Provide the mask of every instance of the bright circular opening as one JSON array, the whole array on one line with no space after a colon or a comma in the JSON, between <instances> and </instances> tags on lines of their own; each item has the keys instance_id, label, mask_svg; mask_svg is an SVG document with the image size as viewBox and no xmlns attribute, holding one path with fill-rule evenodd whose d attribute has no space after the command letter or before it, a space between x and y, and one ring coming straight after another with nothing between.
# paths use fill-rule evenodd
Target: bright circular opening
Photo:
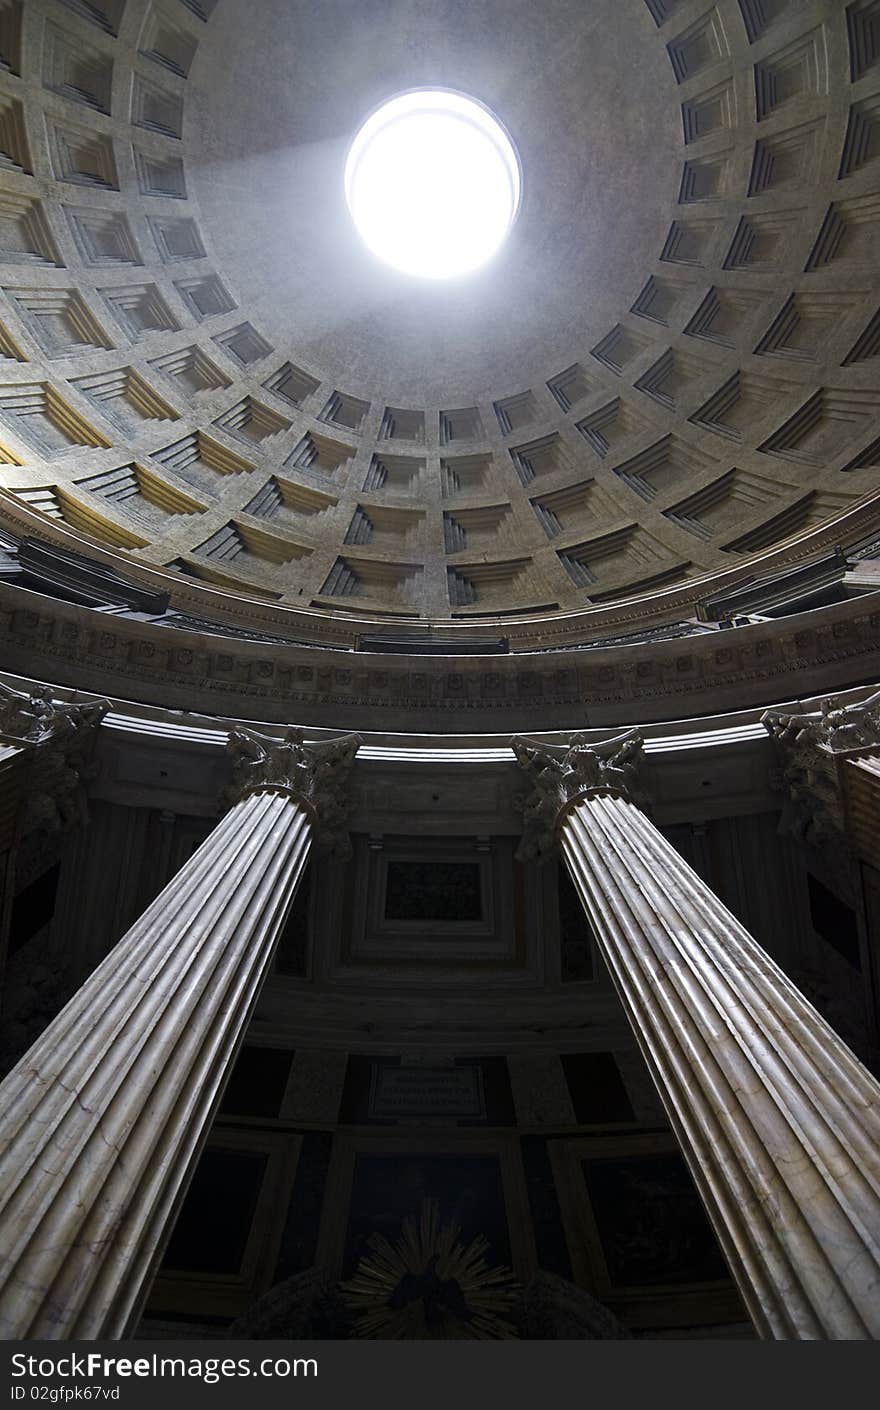
<instances>
[{"instance_id":1,"label":"bright circular opening","mask_svg":"<svg viewBox=\"0 0 880 1410\"><path fill-rule=\"evenodd\" d=\"M488 261L506 238L519 208L521 182L519 161L514 146L499 120L480 102L451 90L419 89L402 94L381 105L363 124L350 147L345 169L345 194L354 223L367 247L384 262L405 273L432 279L448 278L471 271Z\"/></svg>"}]
</instances>

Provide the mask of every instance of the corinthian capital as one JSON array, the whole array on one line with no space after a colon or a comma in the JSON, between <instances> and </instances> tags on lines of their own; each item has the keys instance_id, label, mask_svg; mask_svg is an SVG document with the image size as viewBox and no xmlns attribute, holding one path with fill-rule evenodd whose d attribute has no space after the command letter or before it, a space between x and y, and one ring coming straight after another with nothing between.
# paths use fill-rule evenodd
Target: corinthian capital
<instances>
[{"instance_id":1,"label":"corinthian capital","mask_svg":"<svg viewBox=\"0 0 880 1410\"><path fill-rule=\"evenodd\" d=\"M348 780L351 767L361 742L359 735L351 734L325 742L306 743L301 729L288 729L280 740L245 728L230 732L227 748L233 757L233 779L222 800L229 807L254 792L276 792L289 794L312 815L317 843L341 858L350 855L348 829Z\"/></svg>"},{"instance_id":2,"label":"corinthian capital","mask_svg":"<svg viewBox=\"0 0 880 1410\"><path fill-rule=\"evenodd\" d=\"M779 760L778 787L787 795L781 826L802 840L816 846L840 843L845 830L844 810L838 771L838 757L853 751L862 753L880 749L880 691L862 701L844 706L835 705L834 700L823 700L817 712L793 714L768 709L762 717L762 723L774 742Z\"/></svg>"},{"instance_id":3,"label":"corinthian capital","mask_svg":"<svg viewBox=\"0 0 880 1410\"><path fill-rule=\"evenodd\" d=\"M524 831L518 854L521 860L546 859L555 849L557 828L565 812L576 802L599 796L619 797L640 806L644 806L644 796L639 786L639 775L643 760L643 736L634 730L616 738L598 743L589 743L584 735L574 735L565 753L558 756L543 746L519 737L511 740L511 746L530 786L529 791L520 797L524 820Z\"/></svg>"},{"instance_id":4,"label":"corinthian capital","mask_svg":"<svg viewBox=\"0 0 880 1410\"><path fill-rule=\"evenodd\" d=\"M776 743L786 752L795 753L806 749L820 747L833 753L839 753L855 749L880 748L880 690L866 699L843 706L835 705L833 699L822 700L819 711L810 713L788 714L774 710L767 710L762 717L762 723Z\"/></svg>"},{"instance_id":5,"label":"corinthian capital","mask_svg":"<svg viewBox=\"0 0 880 1410\"><path fill-rule=\"evenodd\" d=\"M55 699L49 686L36 686L28 693L20 692L0 682L0 735L5 741L33 747L34 752L28 780L24 814L21 823L22 832L29 833L40 827L53 833L86 820L85 785L95 772L90 758L99 724L110 708L109 702L102 700L72 703Z\"/></svg>"}]
</instances>

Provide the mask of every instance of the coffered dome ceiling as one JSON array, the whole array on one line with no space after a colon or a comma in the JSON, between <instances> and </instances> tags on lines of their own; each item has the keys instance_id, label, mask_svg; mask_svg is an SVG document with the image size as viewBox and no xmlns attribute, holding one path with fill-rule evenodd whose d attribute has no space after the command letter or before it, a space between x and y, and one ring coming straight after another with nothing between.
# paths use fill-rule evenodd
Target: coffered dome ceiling
<instances>
[{"instance_id":1,"label":"coffered dome ceiling","mask_svg":"<svg viewBox=\"0 0 880 1410\"><path fill-rule=\"evenodd\" d=\"M678 612L754 568L877 537L880 410L880 6L877 0L592 0L530 0L261 2L258 10L237 0L6 0L0 6L0 442L6 523L158 568L252 599L312 612L440 619L594 611L627 598L660 615L670 586ZM452 284L424 283L391 273L361 246L345 209L341 173L352 132L380 100L420 84L456 87L486 102L506 123L523 159L523 207L508 243L488 267ZM454 173L437 172L437 202Z\"/></svg>"}]
</instances>

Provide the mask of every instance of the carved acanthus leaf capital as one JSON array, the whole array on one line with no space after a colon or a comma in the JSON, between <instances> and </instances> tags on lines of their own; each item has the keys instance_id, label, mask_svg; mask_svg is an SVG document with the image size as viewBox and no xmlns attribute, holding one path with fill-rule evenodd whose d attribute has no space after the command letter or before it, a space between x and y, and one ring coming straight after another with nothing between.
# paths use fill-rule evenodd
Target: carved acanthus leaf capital
<instances>
[{"instance_id":1,"label":"carved acanthus leaf capital","mask_svg":"<svg viewBox=\"0 0 880 1410\"><path fill-rule=\"evenodd\" d=\"M55 832L87 821L85 786L95 773L91 758L98 727L110 708L109 702L102 700L73 703L55 699L50 687L38 685L28 693L15 690L0 681L0 738L33 748L21 829L25 834L39 827Z\"/></svg>"},{"instance_id":2,"label":"carved acanthus leaf capital","mask_svg":"<svg viewBox=\"0 0 880 1410\"><path fill-rule=\"evenodd\" d=\"M818 711L808 713L790 714L775 710L767 710L762 717L762 723L775 741L786 750L821 747L834 753L875 747L880 748L880 690L863 700L845 705L836 705L833 699L822 700Z\"/></svg>"},{"instance_id":3,"label":"carved acanthus leaf capital","mask_svg":"<svg viewBox=\"0 0 880 1410\"><path fill-rule=\"evenodd\" d=\"M779 761L778 787L787 795L782 821L784 829L813 846L842 843L845 830L845 818L838 771L838 757L851 751L880 750L880 691L862 701L840 707L828 699L822 701L818 712L794 714L769 709L762 717L762 723L775 744Z\"/></svg>"},{"instance_id":4,"label":"carved acanthus leaf capital","mask_svg":"<svg viewBox=\"0 0 880 1410\"><path fill-rule=\"evenodd\" d=\"M309 811L315 823L317 844L340 857L351 855L348 828L349 795L348 784L350 771L361 742L355 733L328 741L306 743L301 729L290 729L279 739L248 729L237 729L230 732L227 748L233 757L233 779L222 800L228 808L254 792L280 792L289 794Z\"/></svg>"},{"instance_id":5,"label":"carved acanthus leaf capital","mask_svg":"<svg viewBox=\"0 0 880 1410\"><path fill-rule=\"evenodd\" d=\"M576 802L599 796L619 797L643 807L646 801L639 781L644 758L644 741L640 731L635 730L601 743L590 742L581 734L573 736L564 755L554 754L544 746L520 737L511 740L511 746L531 788L519 798L525 824L518 855L521 860L544 860L555 851L557 829L566 810Z\"/></svg>"}]
</instances>

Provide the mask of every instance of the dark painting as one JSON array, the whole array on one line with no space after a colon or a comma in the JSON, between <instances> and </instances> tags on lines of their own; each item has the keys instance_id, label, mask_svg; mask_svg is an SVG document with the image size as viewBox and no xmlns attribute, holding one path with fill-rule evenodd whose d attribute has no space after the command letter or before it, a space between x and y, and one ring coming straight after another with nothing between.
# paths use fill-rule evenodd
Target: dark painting
<instances>
[{"instance_id":1,"label":"dark painting","mask_svg":"<svg viewBox=\"0 0 880 1410\"><path fill-rule=\"evenodd\" d=\"M332 1147L332 1136L330 1132L317 1131L304 1133L274 1276L276 1283L313 1266L316 1255L319 1229Z\"/></svg>"},{"instance_id":2,"label":"dark painting","mask_svg":"<svg viewBox=\"0 0 880 1410\"><path fill-rule=\"evenodd\" d=\"M482 903L479 865L475 863L408 861L389 861L387 867L385 901L385 919L394 921L429 920L452 922L473 922L482 919Z\"/></svg>"},{"instance_id":3,"label":"dark painting","mask_svg":"<svg viewBox=\"0 0 880 1410\"><path fill-rule=\"evenodd\" d=\"M572 1269L547 1140L538 1136L523 1136L521 1140L521 1153L539 1265L541 1269L568 1279L572 1279Z\"/></svg>"},{"instance_id":4,"label":"dark painting","mask_svg":"<svg viewBox=\"0 0 880 1410\"><path fill-rule=\"evenodd\" d=\"M634 1114L613 1054L606 1052L562 1054L561 1060L577 1122L584 1125L629 1122L634 1121Z\"/></svg>"},{"instance_id":5,"label":"dark painting","mask_svg":"<svg viewBox=\"0 0 880 1410\"><path fill-rule=\"evenodd\" d=\"M293 1056L293 1050L246 1046L241 1050L234 1066L219 1107L220 1113L251 1117L261 1116L275 1118L279 1115L286 1088Z\"/></svg>"},{"instance_id":6,"label":"dark painting","mask_svg":"<svg viewBox=\"0 0 880 1410\"><path fill-rule=\"evenodd\" d=\"M674 1153L595 1159L584 1159L581 1163L612 1287L708 1282L728 1278L727 1268L684 1161Z\"/></svg>"},{"instance_id":7,"label":"dark painting","mask_svg":"<svg viewBox=\"0 0 880 1410\"><path fill-rule=\"evenodd\" d=\"M399 1237L404 1218L418 1216L423 1200L436 1199L442 1223L452 1219L461 1226L461 1242L467 1244L482 1233L491 1245L486 1260L493 1264L510 1264L510 1248L500 1161L493 1155L476 1155L397 1152L393 1154L362 1153L357 1156L353 1179L345 1257L345 1277L351 1276L372 1233L380 1233L391 1241Z\"/></svg>"},{"instance_id":8,"label":"dark painting","mask_svg":"<svg viewBox=\"0 0 880 1410\"><path fill-rule=\"evenodd\" d=\"M60 862L26 886L16 895L12 904L9 931L9 953L14 954L51 921L54 915L60 872Z\"/></svg>"},{"instance_id":9,"label":"dark painting","mask_svg":"<svg viewBox=\"0 0 880 1410\"><path fill-rule=\"evenodd\" d=\"M309 938L312 871L309 865L302 878L283 928L276 951L275 966L278 973L295 977L306 976Z\"/></svg>"},{"instance_id":10,"label":"dark painting","mask_svg":"<svg viewBox=\"0 0 880 1410\"><path fill-rule=\"evenodd\" d=\"M563 981L578 980L586 981L594 979L593 952L593 932L582 902L565 867L560 865L558 869L558 897L562 970Z\"/></svg>"},{"instance_id":11,"label":"dark painting","mask_svg":"<svg viewBox=\"0 0 880 1410\"><path fill-rule=\"evenodd\" d=\"M164 1255L162 1267L203 1273L237 1273L241 1265L268 1159L265 1152L208 1147L202 1154Z\"/></svg>"}]
</instances>

